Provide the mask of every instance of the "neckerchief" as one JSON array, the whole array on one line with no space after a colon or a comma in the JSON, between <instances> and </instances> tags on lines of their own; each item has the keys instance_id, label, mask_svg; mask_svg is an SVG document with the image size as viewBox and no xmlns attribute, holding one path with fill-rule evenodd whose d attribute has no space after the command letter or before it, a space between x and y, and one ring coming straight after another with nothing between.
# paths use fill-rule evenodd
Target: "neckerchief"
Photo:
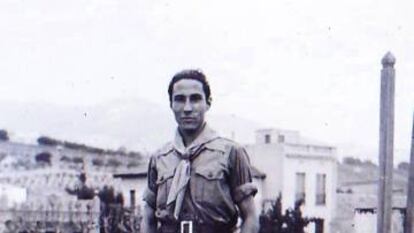
<instances>
[{"instance_id":1,"label":"neckerchief","mask_svg":"<svg viewBox=\"0 0 414 233\"><path fill-rule=\"evenodd\" d=\"M185 191L187 186L190 179L191 169L191 165L190 161L195 157L203 150L203 146L207 143L219 137L218 136L217 133L206 125L204 125L202 132L197 137L188 147L184 146L184 142L182 137L177 128L174 143L174 150L181 160L176 168L167 200L167 205L172 204L175 200L174 215L175 219L178 219L181 208L183 203Z\"/></svg>"}]
</instances>

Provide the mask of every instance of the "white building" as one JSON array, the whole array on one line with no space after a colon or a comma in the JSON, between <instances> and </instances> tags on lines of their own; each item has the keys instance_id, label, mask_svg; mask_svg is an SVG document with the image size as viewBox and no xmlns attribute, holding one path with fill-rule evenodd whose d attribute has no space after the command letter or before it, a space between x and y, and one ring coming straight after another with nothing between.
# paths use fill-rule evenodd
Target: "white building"
<instances>
[{"instance_id":1,"label":"white building","mask_svg":"<svg viewBox=\"0 0 414 233\"><path fill-rule=\"evenodd\" d=\"M143 205L143 196L147 183L147 170L145 166L143 166L135 172L121 173L117 173L112 176L117 180L117 183L119 183L119 187L124 197L124 202L125 206L132 206L137 207L140 209Z\"/></svg>"},{"instance_id":2,"label":"white building","mask_svg":"<svg viewBox=\"0 0 414 233\"><path fill-rule=\"evenodd\" d=\"M298 131L272 129L264 129L256 131L256 143L246 147L253 165L266 174L266 178L263 182L261 200L276 199L281 193L283 209L293 208L295 201L302 199L306 201L302 208L304 216L324 218L324 232L330 232L330 225L334 216L334 212L336 204L337 168L336 148L319 142L315 142L301 137Z\"/></svg>"},{"instance_id":3,"label":"white building","mask_svg":"<svg viewBox=\"0 0 414 233\"><path fill-rule=\"evenodd\" d=\"M27 197L27 190L24 188L19 187L9 184L0 184L0 201L1 205L0 209L6 209L13 206L14 205L22 203L26 201Z\"/></svg>"}]
</instances>

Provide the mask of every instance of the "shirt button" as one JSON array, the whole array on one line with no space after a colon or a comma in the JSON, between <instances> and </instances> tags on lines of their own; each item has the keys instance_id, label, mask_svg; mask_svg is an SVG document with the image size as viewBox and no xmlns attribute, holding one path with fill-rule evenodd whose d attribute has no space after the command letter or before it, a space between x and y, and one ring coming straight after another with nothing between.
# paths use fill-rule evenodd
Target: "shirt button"
<instances>
[{"instance_id":1,"label":"shirt button","mask_svg":"<svg viewBox=\"0 0 414 233\"><path fill-rule=\"evenodd\" d=\"M213 173L211 172L209 172L208 175L209 178L212 178L213 177Z\"/></svg>"},{"instance_id":2,"label":"shirt button","mask_svg":"<svg viewBox=\"0 0 414 233\"><path fill-rule=\"evenodd\" d=\"M162 175L160 178L160 181L163 181L164 179L164 177Z\"/></svg>"}]
</instances>

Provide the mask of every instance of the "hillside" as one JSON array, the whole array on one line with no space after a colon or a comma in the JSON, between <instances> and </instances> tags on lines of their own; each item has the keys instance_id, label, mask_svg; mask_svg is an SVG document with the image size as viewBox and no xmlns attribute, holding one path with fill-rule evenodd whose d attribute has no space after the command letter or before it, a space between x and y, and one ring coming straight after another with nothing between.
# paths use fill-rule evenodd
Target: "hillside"
<instances>
[{"instance_id":1,"label":"hillside","mask_svg":"<svg viewBox=\"0 0 414 233\"><path fill-rule=\"evenodd\" d=\"M377 182L379 177L379 166L369 161L360 161L356 160L351 162L349 161L342 162L338 164L338 187L340 188L344 186L355 184L359 184L373 182ZM406 193L408 182L408 170L403 168L395 168L393 174L393 181L394 189L403 190L403 193Z\"/></svg>"},{"instance_id":2,"label":"hillside","mask_svg":"<svg viewBox=\"0 0 414 233\"><path fill-rule=\"evenodd\" d=\"M335 232L346 233L350 233L354 232L354 214L355 208L375 208L377 204L379 169L377 165L369 161L360 161L359 159L349 158L345 158L343 162L338 163L338 175L337 198L337 202L334 226ZM393 207L404 207L406 204L406 198L408 179L408 170L406 164L401 163L393 172Z\"/></svg>"},{"instance_id":3,"label":"hillside","mask_svg":"<svg viewBox=\"0 0 414 233\"><path fill-rule=\"evenodd\" d=\"M76 142L84 143L92 146L115 149L121 147L131 150L151 152L164 143L172 138L175 126L174 120L167 103L163 106L140 99L118 100L91 106L59 106L51 104L0 102L0 111L4 113L0 115L0 129L5 129L9 131L11 140L16 140L33 143L41 135ZM253 142L255 130L261 126L256 123L233 115L216 115L208 113L207 118L212 127L219 130L224 136L233 137L241 143Z\"/></svg>"}]
</instances>

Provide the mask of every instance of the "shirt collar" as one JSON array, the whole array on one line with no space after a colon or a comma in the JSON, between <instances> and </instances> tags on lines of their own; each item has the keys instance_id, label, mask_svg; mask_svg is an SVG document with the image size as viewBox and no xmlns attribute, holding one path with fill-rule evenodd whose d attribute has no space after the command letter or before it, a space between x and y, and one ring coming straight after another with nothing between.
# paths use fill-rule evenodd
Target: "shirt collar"
<instances>
[{"instance_id":1,"label":"shirt collar","mask_svg":"<svg viewBox=\"0 0 414 233\"><path fill-rule=\"evenodd\" d=\"M186 147L184 144L183 139L178 129L176 131L174 141L173 143L174 149L183 154L187 152L191 152L196 149L208 142L213 140L219 137L217 133L217 132L212 129L206 124L205 123L202 130L200 133L191 144Z\"/></svg>"}]
</instances>

